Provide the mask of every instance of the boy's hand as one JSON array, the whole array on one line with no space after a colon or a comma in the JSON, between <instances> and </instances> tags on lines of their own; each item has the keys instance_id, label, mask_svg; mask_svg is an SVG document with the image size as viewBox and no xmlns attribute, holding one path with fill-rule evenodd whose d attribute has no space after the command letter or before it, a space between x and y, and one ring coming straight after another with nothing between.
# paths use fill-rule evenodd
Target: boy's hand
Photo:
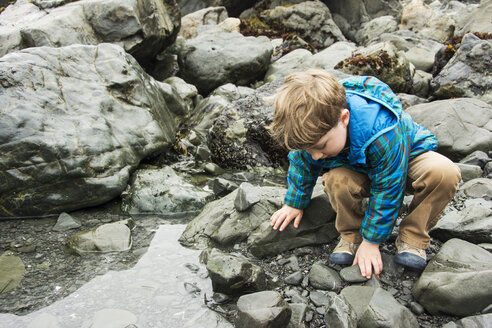
<instances>
[{"instance_id":1,"label":"boy's hand","mask_svg":"<svg viewBox=\"0 0 492 328\"><path fill-rule=\"evenodd\" d=\"M369 279L371 278L372 268L374 268L374 273L378 276L382 271L383 267L381 255L379 249L379 244L373 244L363 240L356 253L353 264L354 265L358 264L362 275Z\"/></svg>"},{"instance_id":2,"label":"boy's hand","mask_svg":"<svg viewBox=\"0 0 492 328\"><path fill-rule=\"evenodd\" d=\"M281 209L275 212L270 219L271 225L275 231L280 227L279 231L283 231L289 224L294 219L294 228L298 228L301 219L303 214L303 210L294 208L287 205L284 205Z\"/></svg>"}]
</instances>

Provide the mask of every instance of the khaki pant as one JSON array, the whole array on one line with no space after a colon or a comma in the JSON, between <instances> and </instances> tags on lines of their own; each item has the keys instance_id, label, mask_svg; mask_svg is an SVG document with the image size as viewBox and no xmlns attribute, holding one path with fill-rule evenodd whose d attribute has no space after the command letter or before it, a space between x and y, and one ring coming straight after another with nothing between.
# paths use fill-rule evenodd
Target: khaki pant
<instances>
[{"instance_id":1,"label":"khaki pant","mask_svg":"<svg viewBox=\"0 0 492 328\"><path fill-rule=\"evenodd\" d=\"M428 232L436 224L445 208L456 192L461 176L459 168L449 159L433 151L429 151L418 156L409 162L407 177L407 192L414 194L408 214L401 222L399 230L400 239L408 244L425 249L429 246L430 240ZM362 198L370 196L370 181L367 175L346 168L340 167L331 170L322 176L324 188L334 209L337 213L336 222L336 228L345 241L359 243L363 240L359 231L365 213L362 208Z\"/></svg>"}]
</instances>

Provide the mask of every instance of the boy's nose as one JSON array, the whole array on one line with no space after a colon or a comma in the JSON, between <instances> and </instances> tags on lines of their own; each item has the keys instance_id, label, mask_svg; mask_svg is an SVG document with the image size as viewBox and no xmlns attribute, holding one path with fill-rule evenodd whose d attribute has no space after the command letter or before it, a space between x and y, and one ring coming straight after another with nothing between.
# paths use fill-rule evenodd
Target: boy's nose
<instances>
[{"instance_id":1,"label":"boy's nose","mask_svg":"<svg viewBox=\"0 0 492 328\"><path fill-rule=\"evenodd\" d=\"M318 160L322 158L323 157L323 153L319 152L315 152L317 153L312 153L312 155L311 155L314 160Z\"/></svg>"}]
</instances>

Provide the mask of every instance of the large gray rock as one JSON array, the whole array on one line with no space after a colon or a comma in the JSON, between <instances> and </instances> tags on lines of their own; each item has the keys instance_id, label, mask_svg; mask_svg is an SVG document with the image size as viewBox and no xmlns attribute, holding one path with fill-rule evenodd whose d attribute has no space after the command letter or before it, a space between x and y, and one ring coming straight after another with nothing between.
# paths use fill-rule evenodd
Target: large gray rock
<instances>
[{"instance_id":1,"label":"large gray rock","mask_svg":"<svg viewBox=\"0 0 492 328\"><path fill-rule=\"evenodd\" d=\"M444 313L459 316L465 316L472 315L480 311L490 304L492 292L492 254L478 246L459 239L451 239L444 244L440 250L427 265L423 273L413 287L413 294L417 301L425 307L431 314Z\"/></svg>"},{"instance_id":2,"label":"large gray rock","mask_svg":"<svg viewBox=\"0 0 492 328\"><path fill-rule=\"evenodd\" d=\"M482 178L478 178L469 181L463 184L460 189L465 195L471 198L482 198L482 197L491 199L492 195L492 179Z\"/></svg>"},{"instance_id":3,"label":"large gray rock","mask_svg":"<svg viewBox=\"0 0 492 328\"><path fill-rule=\"evenodd\" d=\"M477 315L464 318L455 322L450 322L442 326L442 328L489 328L492 321L492 314L484 314L482 315Z\"/></svg>"},{"instance_id":4,"label":"large gray rock","mask_svg":"<svg viewBox=\"0 0 492 328\"><path fill-rule=\"evenodd\" d=\"M96 46L75 45L59 48L42 47L27 49L6 55L0 59L0 79L3 87L0 96L0 178L0 216L33 216L72 210L101 204L118 196L125 189L131 172L145 156L164 150L173 142L180 116L173 112L177 107L167 107L168 94L164 84L156 81L146 74L132 57L119 46L108 44L103 44Z\"/></svg>"},{"instance_id":5,"label":"large gray rock","mask_svg":"<svg viewBox=\"0 0 492 328\"><path fill-rule=\"evenodd\" d=\"M95 253L102 253L120 251L126 251L130 249L132 245L131 230L134 226L134 222L131 220L124 220L118 222L106 224L100 226L87 231L83 231L76 234L71 238L67 244L69 250L80 255L85 255Z\"/></svg>"},{"instance_id":6,"label":"large gray rock","mask_svg":"<svg viewBox=\"0 0 492 328\"><path fill-rule=\"evenodd\" d=\"M265 291L242 296L237 300L238 314L238 318L236 322L236 327L241 328L248 328L252 327L263 328L280 328L287 327L291 317L292 312L286 301L284 301L279 293L274 291Z\"/></svg>"},{"instance_id":7,"label":"large gray rock","mask_svg":"<svg viewBox=\"0 0 492 328\"><path fill-rule=\"evenodd\" d=\"M474 11L470 13L461 20L460 19L457 25L456 34L461 35L468 31L477 32L488 33L492 33L492 23L490 19L492 15L492 1L488 0L486 1L481 1L481 4Z\"/></svg>"},{"instance_id":8,"label":"large gray rock","mask_svg":"<svg viewBox=\"0 0 492 328\"><path fill-rule=\"evenodd\" d=\"M296 31L301 37L315 46L320 47L326 47L338 41L344 41L345 37L332 19L330 11L326 5L320 1L307 1L299 4L295 4L291 6L279 6L271 10L264 11L263 14L267 23L282 27L288 30Z\"/></svg>"},{"instance_id":9,"label":"large gray rock","mask_svg":"<svg viewBox=\"0 0 492 328\"><path fill-rule=\"evenodd\" d=\"M403 306L388 292L380 288L360 286L348 286L341 291L340 295L344 296L346 300L355 311L358 322L357 327L367 328L376 327L385 327L389 328L398 327L402 328L405 327L414 328L419 327L418 321L409 309Z\"/></svg>"},{"instance_id":10,"label":"large gray rock","mask_svg":"<svg viewBox=\"0 0 492 328\"><path fill-rule=\"evenodd\" d=\"M466 34L463 38L461 45L456 53L446 65L432 81L431 85L437 98L447 98L468 97L480 99L492 105L492 40L482 40L472 34Z\"/></svg>"},{"instance_id":11,"label":"large gray rock","mask_svg":"<svg viewBox=\"0 0 492 328\"><path fill-rule=\"evenodd\" d=\"M340 328L357 328L357 316L352 306L348 303L343 295L339 294L339 295L336 294L331 297L328 305L325 312L324 317L324 321L327 327Z\"/></svg>"},{"instance_id":12,"label":"large gray rock","mask_svg":"<svg viewBox=\"0 0 492 328\"><path fill-rule=\"evenodd\" d=\"M335 68L352 75L370 75L378 78L390 86L394 92L407 92L411 90L413 82L413 73L409 62L401 51L400 53L395 46L388 42L382 42L362 48L357 49L354 53L352 57L346 59L339 63Z\"/></svg>"},{"instance_id":13,"label":"large gray rock","mask_svg":"<svg viewBox=\"0 0 492 328\"><path fill-rule=\"evenodd\" d=\"M199 35L196 39L187 40L183 46L179 51L178 58L181 71L180 73L184 80L196 86L201 94L208 94L214 89L224 84L231 83L238 85L247 85L252 82L263 77L268 67L273 48L269 40L265 36L257 37L245 37L238 33L220 33L216 34L207 34Z\"/></svg>"},{"instance_id":14,"label":"large gray rock","mask_svg":"<svg viewBox=\"0 0 492 328\"><path fill-rule=\"evenodd\" d=\"M26 271L25 266L21 258L9 251L3 253L0 257L0 294L8 292L18 286L22 280L24 275Z\"/></svg>"},{"instance_id":15,"label":"large gray rock","mask_svg":"<svg viewBox=\"0 0 492 328\"><path fill-rule=\"evenodd\" d=\"M452 238L459 238L476 244L479 243L492 243L492 201L483 199L477 199L475 200L468 200L464 203L466 207L463 210L459 211L454 210L447 213L440 219L436 225L430 232L432 236L442 241L446 241Z\"/></svg>"},{"instance_id":16,"label":"large gray rock","mask_svg":"<svg viewBox=\"0 0 492 328\"><path fill-rule=\"evenodd\" d=\"M12 51L29 47L49 46L60 47L77 44L95 45L104 42L114 43L122 46L140 62L144 65L168 46L174 42L180 26L180 19L179 10L174 1L145 0L141 1L133 0L89 0L73 2L63 6L49 9L42 9L27 0L19 0L13 5L8 7L0 17L0 56Z\"/></svg>"},{"instance_id":17,"label":"large gray rock","mask_svg":"<svg viewBox=\"0 0 492 328\"><path fill-rule=\"evenodd\" d=\"M439 152L455 160L462 158L476 150L480 150L486 152L492 149L492 105L486 103L477 99L460 98L456 99L437 101L424 104L420 104L411 107L406 110L416 122L428 128L439 140Z\"/></svg>"},{"instance_id":18,"label":"large gray rock","mask_svg":"<svg viewBox=\"0 0 492 328\"><path fill-rule=\"evenodd\" d=\"M264 270L260 267L244 259L228 254L222 252L214 248L206 256L206 265L212 284L213 292L222 293L229 295L240 295L249 292L261 291L267 289L267 279Z\"/></svg>"},{"instance_id":19,"label":"large gray rock","mask_svg":"<svg viewBox=\"0 0 492 328\"><path fill-rule=\"evenodd\" d=\"M122 210L131 214L154 214L185 215L189 213L195 213L201 210L206 203L213 198L213 192L205 190L186 181L186 179L179 175L168 165L160 169L144 169L136 171L133 175L127 188L122 195Z\"/></svg>"},{"instance_id":20,"label":"large gray rock","mask_svg":"<svg viewBox=\"0 0 492 328\"><path fill-rule=\"evenodd\" d=\"M374 19L361 25L361 28L357 31L356 36L356 41L360 44L366 44L372 40L378 37L383 33L390 33L396 31L398 28L396 19L392 16L382 16Z\"/></svg>"}]
</instances>

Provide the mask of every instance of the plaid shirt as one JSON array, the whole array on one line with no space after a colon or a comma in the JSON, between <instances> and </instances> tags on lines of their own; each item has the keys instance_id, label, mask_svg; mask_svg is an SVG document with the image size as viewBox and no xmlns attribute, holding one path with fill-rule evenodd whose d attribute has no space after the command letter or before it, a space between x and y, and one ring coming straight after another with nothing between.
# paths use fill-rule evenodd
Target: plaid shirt
<instances>
[{"instance_id":1,"label":"plaid shirt","mask_svg":"<svg viewBox=\"0 0 492 328\"><path fill-rule=\"evenodd\" d=\"M437 148L437 139L425 128L414 122L409 115L397 109L392 112L399 117L396 124L389 129L383 129L382 133L376 133L362 148L363 154L354 157L353 148L346 149L336 156L328 159L315 160L305 151L291 151L288 156L290 164L287 178L288 188L284 201L288 205L295 208L304 209L309 204L315 183L322 169L328 169L342 166L368 175L371 183L369 204L361 226L360 232L364 239L373 243L382 243L388 239L392 231L402 203L406 186L406 181L408 162L419 154ZM354 134L350 134L351 142L353 141ZM366 79L360 81L367 83ZM363 156L363 162L359 159Z\"/></svg>"}]
</instances>

